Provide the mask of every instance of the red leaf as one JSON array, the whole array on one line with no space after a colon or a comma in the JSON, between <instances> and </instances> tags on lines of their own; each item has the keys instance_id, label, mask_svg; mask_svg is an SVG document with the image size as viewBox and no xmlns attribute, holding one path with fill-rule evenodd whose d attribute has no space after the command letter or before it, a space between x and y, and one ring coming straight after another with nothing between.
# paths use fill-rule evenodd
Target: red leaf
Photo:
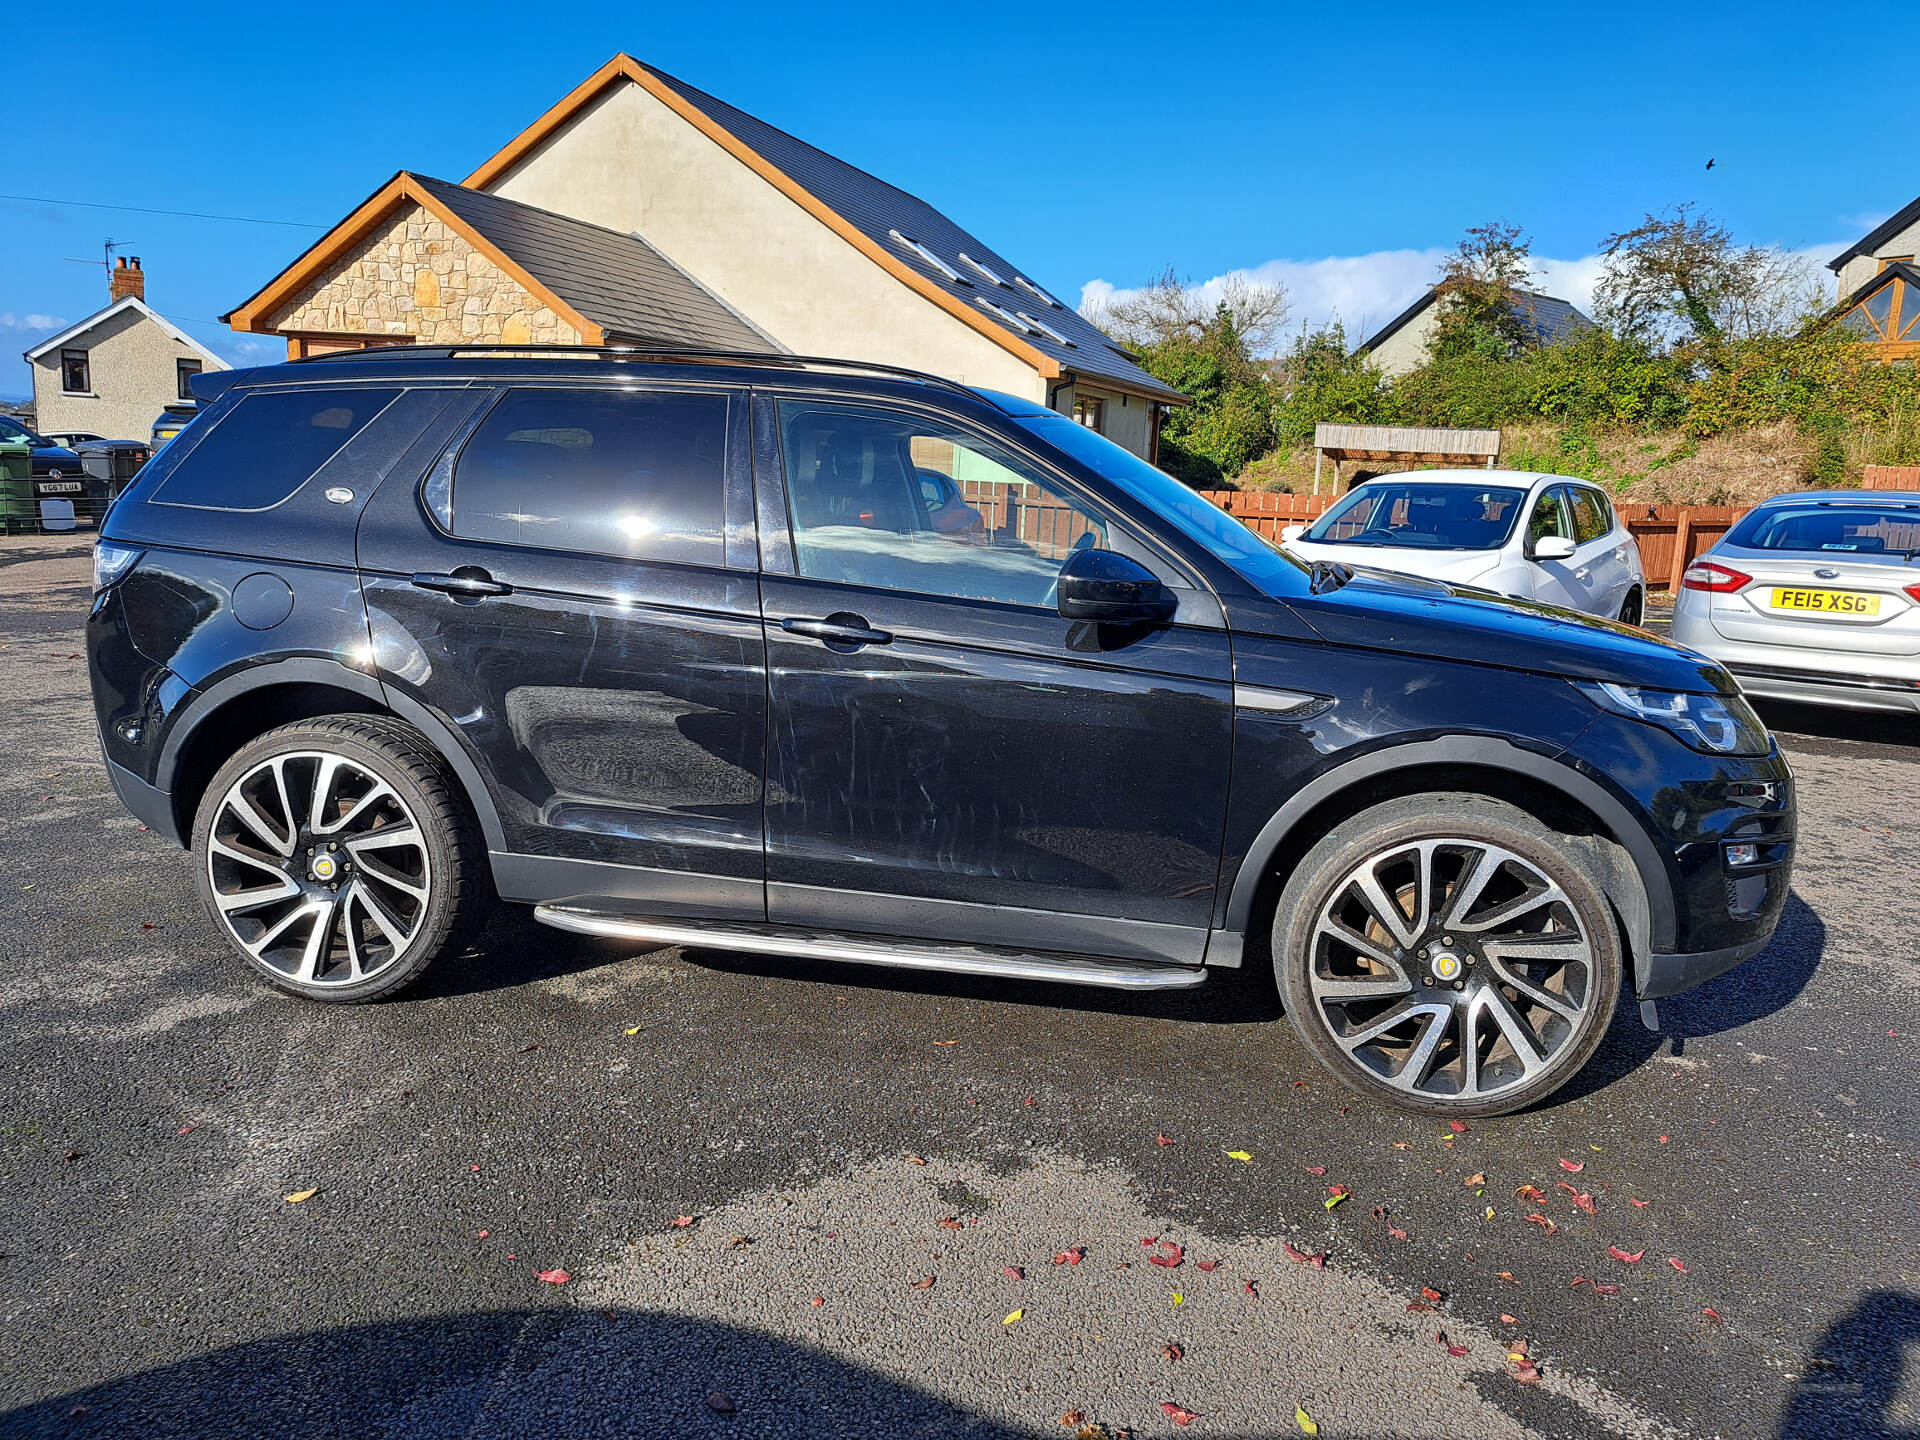
<instances>
[{"instance_id":1,"label":"red leaf","mask_svg":"<svg viewBox=\"0 0 1920 1440\"><path fill-rule=\"evenodd\" d=\"M1143 1248L1153 1247L1158 1244L1158 1236L1150 1236L1148 1237L1142 1237L1139 1242Z\"/></svg>"},{"instance_id":2,"label":"red leaf","mask_svg":"<svg viewBox=\"0 0 1920 1440\"><path fill-rule=\"evenodd\" d=\"M1582 1275L1573 1278L1569 1285L1569 1289L1574 1289L1583 1284L1592 1284L1593 1282L1586 1277Z\"/></svg>"},{"instance_id":3,"label":"red leaf","mask_svg":"<svg viewBox=\"0 0 1920 1440\"><path fill-rule=\"evenodd\" d=\"M1304 1080L1296 1079L1291 1084L1291 1088L1300 1089L1310 1089L1309 1083Z\"/></svg>"},{"instance_id":4,"label":"red leaf","mask_svg":"<svg viewBox=\"0 0 1920 1440\"><path fill-rule=\"evenodd\" d=\"M1077 1410L1069 1410L1060 1417L1060 1425L1067 1427L1074 1427L1081 1426L1085 1419L1084 1412Z\"/></svg>"},{"instance_id":5,"label":"red leaf","mask_svg":"<svg viewBox=\"0 0 1920 1440\"><path fill-rule=\"evenodd\" d=\"M1408 1231L1396 1227L1388 1226L1388 1234L1399 1240L1404 1241L1408 1239Z\"/></svg>"},{"instance_id":6,"label":"red leaf","mask_svg":"<svg viewBox=\"0 0 1920 1440\"><path fill-rule=\"evenodd\" d=\"M1256 1288L1254 1282L1248 1280L1244 1285L1244 1293L1251 1297L1258 1298L1259 1293Z\"/></svg>"},{"instance_id":7,"label":"red leaf","mask_svg":"<svg viewBox=\"0 0 1920 1440\"><path fill-rule=\"evenodd\" d=\"M1510 1325L1519 1323L1518 1318L1504 1313L1499 1317L1502 1322Z\"/></svg>"},{"instance_id":8,"label":"red leaf","mask_svg":"<svg viewBox=\"0 0 1920 1440\"><path fill-rule=\"evenodd\" d=\"M930 1289L935 1285L937 1277L932 1274L919 1281L913 1282L911 1288L922 1290L926 1290Z\"/></svg>"},{"instance_id":9,"label":"red leaf","mask_svg":"<svg viewBox=\"0 0 1920 1440\"><path fill-rule=\"evenodd\" d=\"M696 1217L681 1215L667 1222L670 1228L683 1228L691 1226L697 1223Z\"/></svg>"},{"instance_id":10,"label":"red leaf","mask_svg":"<svg viewBox=\"0 0 1920 1440\"><path fill-rule=\"evenodd\" d=\"M1681 1273L1689 1273L1688 1268L1679 1259L1672 1257L1668 1257L1667 1263Z\"/></svg>"},{"instance_id":11,"label":"red leaf","mask_svg":"<svg viewBox=\"0 0 1920 1440\"><path fill-rule=\"evenodd\" d=\"M1431 1312L1435 1307L1421 1302L1411 1302L1406 1305L1406 1312L1411 1313Z\"/></svg>"},{"instance_id":12,"label":"red leaf","mask_svg":"<svg viewBox=\"0 0 1920 1440\"><path fill-rule=\"evenodd\" d=\"M1517 1285L1522 1284L1510 1272L1506 1271L1496 1272L1497 1277L1510 1284Z\"/></svg>"},{"instance_id":13,"label":"red leaf","mask_svg":"<svg viewBox=\"0 0 1920 1440\"><path fill-rule=\"evenodd\" d=\"M1327 1187L1327 1193L1331 1196L1337 1197L1347 1195L1350 1193L1347 1187L1341 1184L1337 1184Z\"/></svg>"},{"instance_id":14,"label":"red leaf","mask_svg":"<svg viewBox=\"0 0 1920 1440\"><path fill-rule=\"evenodd\" d=\"M1008 1277L1017 1281L1024 1280L1024 1271L1022 1267L1009 1265L1003 1267L1002 1273Z\"/></svg>"},{"instance_id":15,"label":"red leaf","mask_svg":"<svg viewBox=\"0 0 1920 1440\"><path fill-rule=\"evenodd\" d=\"M1435 1304L1441 1303L1445 1298L1443 1292L1423 1285L1421 1293L1426 1300Z\"/></svg>"},{"instance_id":16,"label":"red leaf","mask_svg":"<svg viewBox=\"0 0 1920 1440\"><path fill-rule=\"evenodd\" d=\"M1559 1163L1562 1169L1570 1173L1578 1173L1584 1170L1586 1162L1576 1162L1560 1157Z\"/></svg>"},{"instance_id":17,"label":"red leaf","mask_svg":"<svg viewBox=\"0 0 1920 1440\"><path fill-rule=\"evenodd\" d=\"M1298 1263L1311 1265L1317 1268L1325 1268L1327 1257L1325 1252L1310 1254L1297 1248L1289 1242L1283 1242L1283 1249L1288 1258Z\"/></svg>"},{"instance_id":18,"label":"red leaf","mask_svg":"<svg viewBox=\"0 0 1920 1440\"><path fill-rule=\"evenodd\" d=\"M1526 1223L1533 1223L1541 1227L1546 1235L1552 1235L1557 1231L1558 1227L1556 1223L1542 1214L1534 1213L1525 1217Z\"/></svg>"},{"instance_id":19,"label":"red leaf","mask_svg":"<svg viewBox=\"0 0 1920 1440\"><path fill-rule=\"evenodd\" d=\"M536 1272L536 1278L543 1282L556 1285L568 1283L572 1278L569 1272L563 1268L555 1268L547 1270Z\"/></svg>"},{"instance_id":20,"label":"red leaf","mask_svg":"<svg viewBox=\"0 0 1920 1440\"><path fill-rule=\"evenodd\" d=\"M1174 1138L1162 1133L1156 1133L1156 1144L1160 1146L1168 1146L1175 1143Z\"/></svg>"},{"instance_id":21,"label":"red leaf","mask_svg":"<svg viewBox=\"0 0 1920 1440\"><path fill-rule=\"evenodd\" d=\"M955 1216L948 1216L939 1221L939 1225L943 1228L959 1231L966 1227Z\"/></svg>"},{"instance_id":22,"label":"red leaf","mask_svg":"<svg viewBox=\"0 0 1920 1440\"><path fill-rule=\"evenodd\" d=\"M1536 1204L1545 1202L1548 1197L1546 1192L1531 1184L1524 1184L1515 1189L1514 1194L1518 1197L1524 1198Z\"/></svg>"},{"instance_id":23,"label":"red leaf","mask_svg":"<svg viewBox=\"0 0 1920 1440\"><path fill-rule=\"evenodd\" d=\"M1053 1258L1052 1263L1057 1266L1062 1264L1071 1265L1078 1265L1084 1257L1084 1247L1074 1247L1074 1248L1058 1253Z\"/></svg>"},{"instance_id":24,"label":"red leaf","mask_svg":"<svg viewBox=\"0 0 1920 1440\"><path fill-rule=\"evenodd\" d=\"M1669 1143L1669 1136L1663 1134L1658 1137L1658 1143L1663 1144Z\"/></svg>"},{"instance_id":25,"label":"red leaf","mask_svg":"<svg viewBox=\"0 0 1920 1440\"><path fill-rule=\"evenodd\" d=\"M522 1047L519 1053L525 1054L534 1052L543 1048L542 1042L534 1042Z\"/></svg>"},{"instance_id":26,"label":"red leaf","mask_svg":"<svg viewBox=\"0 0 1920 1440\"><path fill-rule=\"evenodd\" d=\"M1184 1352L1181 1346L1174 1342L1169 1342L1162 1347L1162 1355L1170 1363L1177 1362L1183 1358Z\"/></svg>"},{"instance_id":27,"label":"red leaf","mask_svg":"<svg viewBox=\"0 0 1920 1440\"><path fill-rule=\"evenodd\" d=\"M1714 1308L1710 1307L1703 1307L1703 1314L1712 1320L1717 1323L1724 1323L1723 1318Z\"/></svg>"},{"instance_id":28,"label":"red leaf","mask_svg":"<svg viewBox=\"0 0 1920 1440\"><path fill-rule=\"evenodd\" d=\"M1166 1268L1174 1268L1182 1263L1184 1256L1184 1249L1173 1241L1161 1240L1156 1242L1157 1248L1165 1252L1148 1257L1149 1264Z\"/></svg>"},{"instance_id":29,"label":"red leaf","mask_svg":"<svg viewBox=\"0 0 1920 1440\"><path fill-rule=\"evenodd\" d=\"M189 1133L197 1127L197 1121L183 1126L178 1129L177 1134L181 1135L185 1135Z\"/></svg>"},{"instance_id":30,"label":"red leaf","mask_svg":"<svg viewBox=\"0 0 1920 1440\"><path fill-rule=\"evenodd\" d=\"M1646 1208L1652 1203L1646 1200L1630 1197L1630 1203L1637 1208Z\"/></svg>"},{"instance_id":31,"label":"red leaf","mask_svg":"<svg viewBox=\"0 0 1920 1440\"><path fill-rule=\"evenodd\" d=\"M1593 1197L1590 1193L1581 1192L1566 1181L1558 1182L1558 1187L1566 1191L1575 1207L1591 1215L1596 1214Z\"/></svg>"},{"instance_id":32,"label":"red leaf","mask_svg":"<svg viewBox=\"0 0 1920 1440\"><path fill-rule=\"evenodd\" d=\"M814 1307L821 1307L826 1303L824 1297L820 1296L815 1296L810 1303Z\"/></svg>"},{"instance_id":33,"label":"red leaf","mask_svg":"<svg viewBox=\"0 0 1920 1440\"><path fill-rule=\"evenodd\" d=\"M1593 1282L1593 1287L1597 1293L1608 1295L1615 1295L1619 1293L1621 1288L1618 1284Z\"/></svg>"},{"instance_id":34,"label":"red leaf","mask_svg":"<svg viewBox=\"0 0 1920 1440\"><path fill-rule=\"evenodd\" d=\"M1328 1167L1322 1165L1306 1167L1307 1173L1317 1176L1325 1176Z\"/></svg>"},{"instance_id":35,"label":"red leaf","mask_svg":"<svg viewBox=\"0 0 1920 1440\"><path fill-rule=\"evenodd\" d=\"M906 1159L906 1163L924 1166L928 1164L927 1160L923 1157L916 1155L909 1155Z\"/></svg>"},{"instance_id":36,"label":"red leaf","mask_svg":"<svg viewBox=\"0 0 1920 1440\"><path fill-rule=\"evenodd\" d=\"M490 1237L490 1230L483 1229L479 1231L478 1230L476 1238L481 1239L486 1239Z\"/></svg>"},{"instance_id":37,"label":"red leaf","mask_svg":"<svg viewBox=\"0 0 1920 1440\"><path fill-rule=\"evenodd\" d=\"M1026 1095L1023 1104L1030 1107L1035 1105L1036 1101L1034 1095Z\"/></svg>"},{"instance_id":38,"label":"red leaf","mask_svg":"<svg viewBox=\"0 0 1920 1440\"><path fill-rule=\"evenodd\" d=\"M1190 1425L1193 1420L1199 1417L1199 1412L1192 1412L1171 1401L1162 1401L1161 1406L1164 1413L1178 1426L1184 1427Z\"/></svg>"},{"instance_id":39,"label":"red leaf","mask_svg":"<svg viewBox=\"0 0 1920 1440\"><path fill-rule=\"evenodd\" d=\"M1451 1130L1456 1134L1468 1133L1469 1129L1467 1124L1458 1120L1451 1120L1448 1122Z\"/></svg>"},{"instance_id":40,"label":"red leaf","mask_svg":"<svg viewBox=\"0 0 1920 1440\"><path fill-rule=\"evenodd\" d=\"M1197 1262L1198 1268L1203 1272L1211 1273L1221 1263L1218 1259Z\"/></svg>"},{"instance_id":41,"label":"red leaf","mask_svg":"<svg viewBox=\"0 0 1920 1440\"><path fill-rule=\"evenodd\" d=\"M1610 1245L1607 1252L1615 1259L1624 1263L1639 1263L1644 1255L1644 1250L1637 1252L1629 1253L1617 1246Z\"/></svg>"},{"instance_id":42,"label":"red leaf","mask_svg":"<svg viewBox=\"0 0 1920 1440\"><path fill-rule=\"evenodd\" d=\"M1463 1357L1470 1353L1470 1347L1457 1344L1451 1344L1447 1347L1449 1355L1455 1358Z\"/></svg>"}]
</instances>

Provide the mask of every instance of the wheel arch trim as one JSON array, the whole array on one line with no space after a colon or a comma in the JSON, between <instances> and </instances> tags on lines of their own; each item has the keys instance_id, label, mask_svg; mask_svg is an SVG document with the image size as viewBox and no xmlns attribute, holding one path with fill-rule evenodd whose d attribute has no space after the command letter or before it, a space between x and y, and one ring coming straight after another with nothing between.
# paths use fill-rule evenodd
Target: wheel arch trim
<instances>
[{"instance_id":1,"label":"wheel arch trim","mask_svg":"<svg viewBox=\"0 0 1920 1440\"><path fill-rule=\"evenodd\" d=\"M1553 789L1599 818L1631 864L1603 866L1609 873L1599 877L1625 924L1629 946L1636 956L1672 948L1676 924L1676 905L1671 878L1657 844L1626 806L1595 781L1564 762L1489 736L1445 736L1412 744L1399 744L1348 760L1319 775L1288 798L1256 835L1241 863L1230 892L1223 931L1245 936L1256 899L1275 857L1301 822L1322 804L1353 787L1398 771L1453 765L1505 771Z\"/></svg>"},{"instance_id":2,"label":"wheel arch trim","mask_svg":"<svg viewBox=\"0 0 1920 1440\"><path fill-rule=\"evenodd\" d=\"M156 788L171 795L185 749L205 722L244 695L274 686L310 684L345 690L372 701L422 734L453 771L481 826L490 852L508 849L497 809L480 771L460 741L432 711L367 674L325 657L290 657L230 675L194 695L186 714L171 727L155 768Z\"/></svg>"}]
</instances>

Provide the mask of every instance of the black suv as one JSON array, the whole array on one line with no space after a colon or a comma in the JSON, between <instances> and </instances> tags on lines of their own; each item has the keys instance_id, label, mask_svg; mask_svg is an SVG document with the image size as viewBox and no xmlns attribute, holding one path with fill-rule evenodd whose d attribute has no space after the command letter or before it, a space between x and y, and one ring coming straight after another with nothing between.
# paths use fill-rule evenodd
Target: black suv
<instances>
[{"instance_id":1,"label":"black suv","mask_svg":"<svg viewBox=\"0 0 1920 1440\"><path fill-rule=\"evenodd\" d=\"M268 983L317 1001L373 1000L458 957L496 896L584 934L1138 989L1198 985L1212 969L1270 964L1299 1034L1344 1081L1397 1104L1454 1116L1511 1111L1564 1084L1598 1046L1627 981L1645 1003L1718 975L1767 943L1787 894L1793 826L1789 769L1724 669L1638 630L1429 581L1293 560L1166 475L1064 416L1029 402L883 366L745 355L417 347L198 376L201 416L141 472L105 522L87 642L100 734L115 789L145 823L187 845L210 920Z\"/></svg>"}]
</instances>

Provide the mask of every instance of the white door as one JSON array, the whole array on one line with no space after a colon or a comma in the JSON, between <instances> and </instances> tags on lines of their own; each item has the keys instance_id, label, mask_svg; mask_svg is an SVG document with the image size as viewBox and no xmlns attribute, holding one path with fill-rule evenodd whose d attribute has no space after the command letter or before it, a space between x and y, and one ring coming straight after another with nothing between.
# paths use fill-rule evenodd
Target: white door
<instances>
[{"instance_id":1,"label":"white door","mask_svg":"<svg viewBox=\"0 0 1920 1440\"><path fill-rule=\"evenodd\" d=\"M1564 560L1532 559L1532 551L1539 540L1553 535L1575 541L1573 514L1564 487L1555 486L1539 493L1527 522L1526 551L1528 556L1532 598L1548 603L1575 609L1585 609L1581 582L1576 581L1577 556Z\"/></svg>"},{"instance_id":2,"label":"white door","mask_svg":"<svg viewBox=\"0 0 1920 1440\"><path fill-rule=\"evenodd\" d=\"M1589 613L1610 618L1617 615L1624 600L1629 573L1614 526L1611 507L1601 493L1586 485L1565 486L1575 529L1576 551L1572 561L1574 583L1579 587L1580 607Z\"/></svg>"}]
</instances>

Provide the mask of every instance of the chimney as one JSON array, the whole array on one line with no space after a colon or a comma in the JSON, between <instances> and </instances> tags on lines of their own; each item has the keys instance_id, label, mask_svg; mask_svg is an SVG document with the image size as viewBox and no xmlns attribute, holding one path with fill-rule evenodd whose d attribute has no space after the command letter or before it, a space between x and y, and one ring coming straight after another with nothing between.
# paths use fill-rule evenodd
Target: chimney
<instances>
[{"instance_id":1,"label":"chimney","mask_svg":"<svg viewBox=\"0 0 1920 1440\"><path fill-rule=\"evenodd\" d=\"M130 296L144 300L144 275L139 257L128 258L123 256L118 258L118 263L110 273L110 293L112 302L116 303Z\"/></svg>"}]
</instances>

